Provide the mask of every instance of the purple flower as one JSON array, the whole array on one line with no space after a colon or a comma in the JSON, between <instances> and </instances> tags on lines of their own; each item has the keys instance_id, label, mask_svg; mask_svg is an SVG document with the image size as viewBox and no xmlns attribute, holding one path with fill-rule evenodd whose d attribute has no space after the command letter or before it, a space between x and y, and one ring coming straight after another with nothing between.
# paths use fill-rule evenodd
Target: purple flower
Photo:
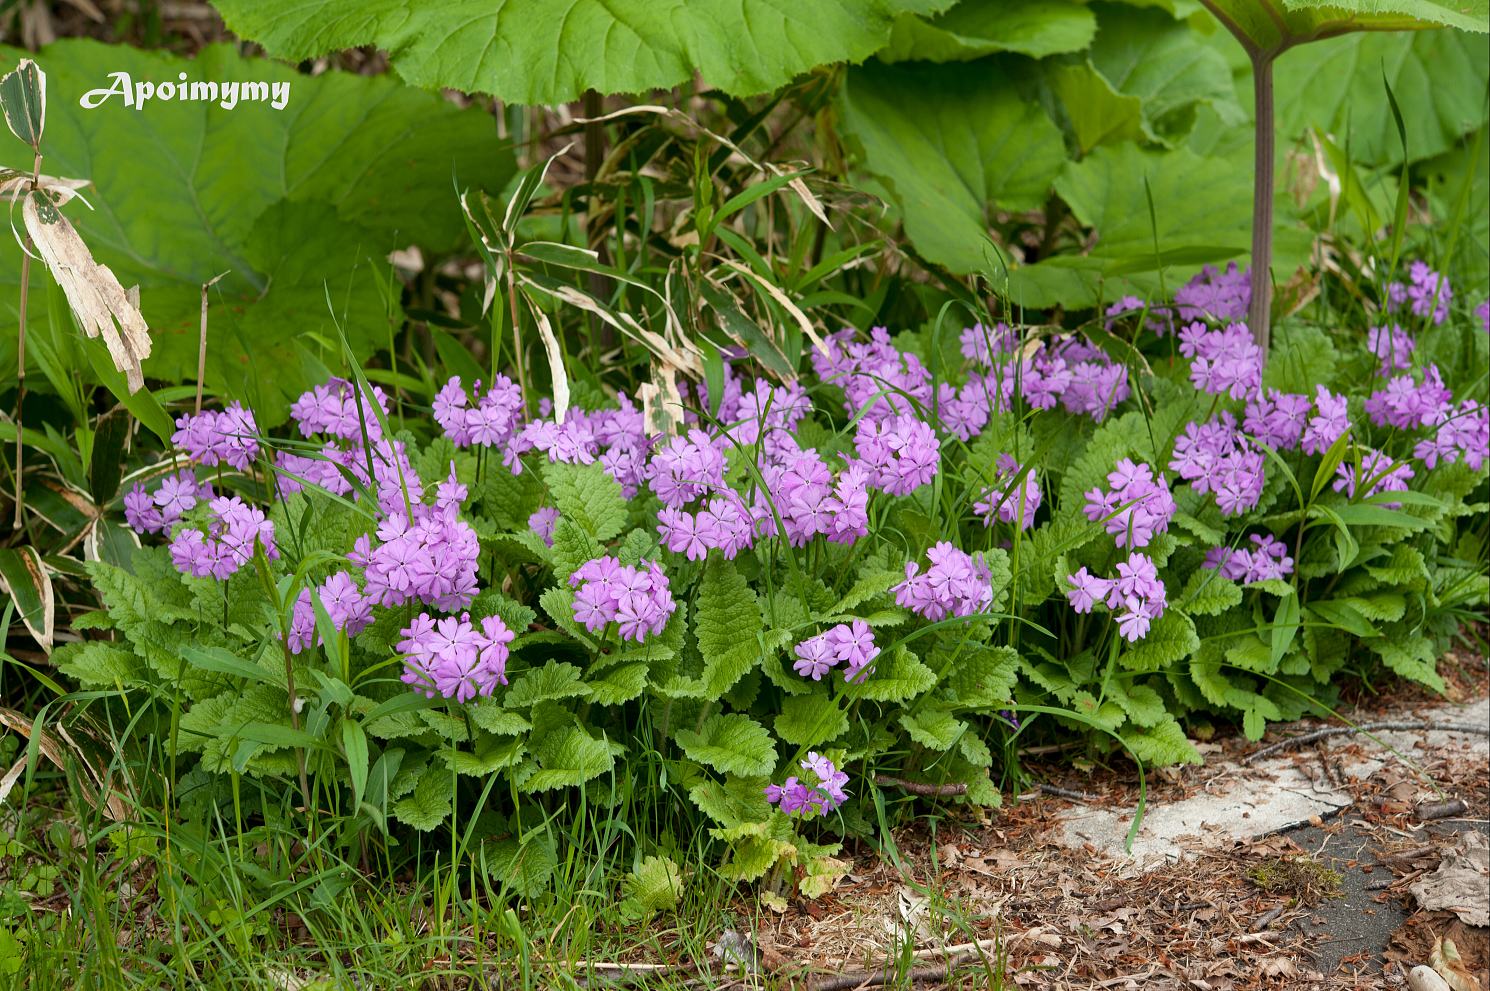
<instances>
[{"instance_id":1,"label":"purple flower","mask_svg":"<svg viewBox=\"0 0 1490 991\"><path fill-rule=\"evenodd\" d=\"M1113 583L1109 580L1091 575L1086 568L1082 567L1076 572L1069 575L1067 581L1073 587L1066 593L1073 611L1083 614L1090 613L1095 604L1105 600Z\"/></svg>"},{"instance_id":2,"label":"purple flower","mask_svg":"<svg viewBox=\"0 0 1490 991\"><path fill-rule=\"evenodd\" d=\"M646 468L649 485L667 507L678 508L701 496L724 487L725 456L706 432L694 428L686 438L675 436L653 453Z\"/></svg>"},{"instance_id":3,"label":"purple flower","mask_svg":"<svg viewBox=\"0 0 1490 991\"><path fill-rule=\"evenodd\" d=\"M406 658L402 680L431 698L440 696L464 703L478 696L490 695L497 684L507 684L505 669L509 654L508 645L516 636L497 615L480 619L479 629L471 624L469 614L436 620L421 612L402 633L404 638L396 647Z\"/></svg>"},{"instance_id":4,"label":"purple flower","mask_svg":"<svg viewBox=\"0 0 1490 991\"><path fill-rule=\"evenodd\" d=\"M1416 475L1410 465L1405 462L1397 462L1378 450L1365 448L1357 465L1346 458L1336 468L1337 478L1332 487L1336 491L1344 491L1348 497L1354 499L1359 488L1365 486L1367 498L1383 492L1408 491L1408 481ZM1383 502L1386 508L1400 508L1401 502Z\"/></svg>"},{"instance_id":5,"label":"purple flower","mask_svg":"<svg viewBox=\"0 0 1490 991\"><path fill-rule=\"evenodd\" d=\"M1033 527L1035 514L1042 503L1042 492L1032 464L1019 484L1015 484L1015 478L1022 468L1009 454L1000 454L996 460L995 485L984 490L982 495L974 504L974 512L983 518L985 526L991 526L995 518L1007 523L1017 522L1021 530Z\"/></svg>"},{"instance_id":6,"label":"purple flower","mask_svg":"<svg viewBox=\"0 0 1490 991\"><path fill-rule=\"evenodd\" d=\"M560 516L559 509L552 507L543 507L531 514L528 520L529 529L542 539L546 546L553 547L554 532Z\"/></svg>"},{"instance_id":7,"label":"purple flower","mask_svg":"<svg viewBox=\"0 0 1490 991\"><path fill-rule=\"evenodd\" d=\"M1412 355L1416 346L1415 339L1399 325L1392 324L1383 326L1368 328L1367 345L1369 351L1380 359L1379 374L1384 377L1389 375L1395 370L1405 370L1411 367Z\"/></svg>"},{"instance_id":8,"label":"purple flower","mask_svg":"<svg viewBox=\"0 0 1490 991\"><path fill-rule=\"evenodd\" d=\"M1217 570L1222 577L1247 583L1270 579L1284 579L1294 571L1294 560L1287 555L1288 546L1270 534L1253 534L1248 537L1254 548L1234 550L1228 547L1214 547L1207 551L1203 567Z\"/></svg>"},{"instance_id":9,"label":"purple flower","mask_svg":"<svg viewBox=\"0 0 1490 991\"><path fill-rule=\"evenodd\" d=\"M1169 467L1199 492L1213 492L1223 515L1235 515L1255 507L1260 501L1265 479L1265 455L1254 447L1236 428L1235 416L1224 410L1205 424L1189 423L1175 442Z\"/></svg>"},{"instance_id":10,"label":"purple flower","mask_svg":"<svg viewBox=\"0 0 1490 991\"><path fill-rule=\"evenodd\" d=\"M1018 341L1016 333L1005 324L999 323L989 330L979 323L962 331L960 337L961 353L972 362L986 368L993 367L995 357L1011 354L1016 348Z\"/></svg>"},{"instance_id":11,"label":"purple flower","mask_svg":"<svg viewBox=\"0 0 1490 991\"><path fill-rule=\"evenodd\" d=\"M622 565L616 557L606 556L593 559L580 566L570 577L570 585L576 587L573 610L574 618L592 632L598 632L612 622L618 624L618 634L622 640L644 641L647 636L660 634L677 607L671 595L668 581L660 566L654 562L642 561L635 567Z\"/></svg>"},{"instance_id":12,"label":"purple flower","mask_svg":"<svg viewBox=\"0 0 1490 991\"><path fill-rule=\"evenodd\" d=\"M888 331L882 327L872 328L869 342L855 341L853 330L845 330L829 336L825 342L826 352L813 348L810 355L817 377L824 382L840 386L845 394L845 408L848 413L874 419L896 414L907 415L919 408L929 408L932 398L930 373L915 355L899 351L891 344Z\"/></svg>"},{"instance_id":13,"label":"purple flower","mask_svg":"<svg viewBox=\"0 0 1490 991\"><path fill-rule=\"evenodd\" d=\"M980 556L970 556L948 542L940 542L927 551L929 566L923 575L915 562L908 562L905 567L905 580L893 589L898 604L934 621L951 616L963 617L986 610L992 603L991 571Z\"/></svg>"},{"instance_id":14,"label":"purple flower","mask_svg":"<svg viewBox=\"0 0 1490 991\"><path fill-rule=\"evenodd\" d=\"M304 437L321 434L361 444L365 432L370 440L380 439L382 433L377 414L368 408L360 390L346 379L334 378L303 393L291 407L291 413ZM380 387L372 386L372 396L385 416L388 411L387 396Z\"/></svg>"},{"instance_id":15,"label":"purple flower","mask_svg":"<svg viewBox=\"0 0 1490 991\"><path fill-rule=\"evenodd\" d=\"M1350 427L1347 400L1342 396L1336 396L1321 385L1316 387L1315 408L1316 414L1308 420L1302 439L1302 450L1307 454L1324 454Z\"/></svg>"},{"instance_id":16,"label":"purple flower","mask_svg":"<svg viewBox=\"0 0 1490 991\"><path fill-rule=\"evenodd\" d=\"M821 636L831 648L836 661L842 661L846 664L845 682L861 682L872 668L872 662L880 654L880 648L875 644L873 631L864 620L855 618L849 623L836 625Z\"/></svg>"},{"instance_id":17,"label":"purple flower","mask_svg":"<svg viewBox=\"0 0 1490 991\"><path fill-rule=\"evenodd\" d=\"M1405 303L1413 314L1420 317L1430 317L1435 325L1442 324L1447 318L1450 301L1453 297L1452 289L1447 278L1431 269L1427 264L1419 260L1411 263L1409 267L1409 284L1391 283L1388 288L1387 312L1394 312Z\"/></svg>"},{"instance_id":18,"label":"purple flower","mask_svg":"<svg viewBox=\"0 0 1490 991\"><path fill-rule=\"evenodd\" d=\"M802 677L818 681L839 662L840 658L834 648L823 635L817 635L797 644L794 649L797 658L792 667Z\"/></svg>"},{"instance_id":19,"label":"purple flower","mask_svg":"<svg viewBox=\"0 0 1490 991\"><path fill-rule=\"evenodd\" d=\"M278 558L274 527L261 510L245 504L237 497L220 497L211 499L208 531L184 527L173 538L170 549L173 562L179 571L198 577L210 577L220 580L228 578L251 560L256 546L261 546L269 560Z\"/></svg>"},{"instance_id":20,"label":"purple flower","mask_svg":"<svg viewBox=\"0 0 1490 991\"><path fill-rule=\"evenodd\" d=\"M1431 424L1433 436L1419 441L1414 448L1414 456L1422 460L1430 470L1440 462L1451 463L1462 460L1470 468L1477 471L1490 459L1490 410L1473 399L1467 399L1456 408L1443 408L1436 414Z\"/></svg>"}]
</instances>

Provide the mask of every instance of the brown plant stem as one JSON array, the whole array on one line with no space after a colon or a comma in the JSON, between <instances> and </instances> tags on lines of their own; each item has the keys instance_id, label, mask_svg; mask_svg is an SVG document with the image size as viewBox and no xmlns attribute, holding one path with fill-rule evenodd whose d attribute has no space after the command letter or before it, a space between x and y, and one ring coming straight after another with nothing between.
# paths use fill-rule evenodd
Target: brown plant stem
<instances>
[{"instance_id":1,"label":"brown plant stem","mask_svg":"<svg viewBox=\"0 0 1490 991\"><path fill-rule=\"evenodd\" d=\"M1277 54L1270 52L1252 52L1255 106L1254 195L1252 226L1249 323L1255 342L1262 351L1265 359L1269 348L1272 286L1271 271L1275 177L1274 64Z\"/></svg>"},{"instance_id":2,"label":"brown plant stem","mask_svg":"<svg viewBox=\"0 0 1490 991\"><path fill-rule=\"evenodd\" d=\"M286 669L289 710L292 727L298 734L300 728L299 714L296 708L297 696L293 668L293 661L286 636L281 635L280 641ZM309 789L304 750L298 745L295 749L297 761L298 776L306 811L308 825L313 823L313 806Z\"/></svg>"}]
</instances>

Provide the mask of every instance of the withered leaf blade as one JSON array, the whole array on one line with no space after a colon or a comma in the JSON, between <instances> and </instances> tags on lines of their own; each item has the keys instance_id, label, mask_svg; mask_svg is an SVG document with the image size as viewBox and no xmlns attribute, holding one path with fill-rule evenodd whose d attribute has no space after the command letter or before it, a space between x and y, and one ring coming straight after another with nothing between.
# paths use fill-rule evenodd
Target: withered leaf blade
<instances>
[{"instance_id":1,"label":"withered leaf blade","mask_svg":"<svg viewBox=\"0 0 1490 991\"><path fill-rule=\"evenodd\" d=\"M49 655L53 647L55 627L55 595L50 575L44 567L37 551L29 546L0 548L0 589L10 596L26 629Z\"/></svg>"},{"instance_id":2,"label":"withered leaf blade","mask_svg":"<svg viewBox=\"0 0 1490 991\"><path fill-rule=\"evenodd\" d=\"M85 243L45 192L33 191L24 198L22 209L25 228L42 259L61 288L85 333L92 338L102 338L116 368L124 374L131 394L143 387L142 361L152 353L148 328L137 304L132 302L112 270L95 261Z\"/></svg>"}]
</instances>

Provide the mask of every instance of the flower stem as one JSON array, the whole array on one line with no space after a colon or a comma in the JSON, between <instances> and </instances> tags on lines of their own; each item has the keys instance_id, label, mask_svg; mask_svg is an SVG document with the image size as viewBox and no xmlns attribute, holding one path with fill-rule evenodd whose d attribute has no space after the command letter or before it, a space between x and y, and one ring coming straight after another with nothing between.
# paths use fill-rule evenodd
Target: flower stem
<instances>
[{"instance_id":1,"label":"flower stem","mask_svg":"<svg viewBox=\"0 0 1490 991\"><path fill-rule=\"evenodd\" d=\"M1262 351L1265 362L1270 340L1271 290L1271 267L1275 173L1275 138L1273 65L1276 55L1267 51L1251 52L1254 78L1255 118L1254 202L1253 203L1249 324L1255 342Z\"/></svg>"}]
</instances>

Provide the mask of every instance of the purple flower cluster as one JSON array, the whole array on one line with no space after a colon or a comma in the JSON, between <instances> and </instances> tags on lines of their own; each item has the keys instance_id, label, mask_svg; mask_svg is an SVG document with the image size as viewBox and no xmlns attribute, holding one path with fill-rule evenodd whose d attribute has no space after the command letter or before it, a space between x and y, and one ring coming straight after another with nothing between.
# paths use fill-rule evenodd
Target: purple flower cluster
<instances>
[{"instance_id":1,"label":"purple flower cluster","mask_svg":"<svg viewBox=\"0 0 1490 991\"><path fill-rule=\"evenodd\" d=\"M929 565L925 573L920 573L920 566L914 561L906 563L904 581L893 588L897 603L928 619L935 621L951 616L963 617L984 611L992 604L993 595L990 570L981 555L971 556L944 540L926 551Z\"/></svg>"},{"instance_id":2,"label":"purple flower cluster","mask_svg":"<svg viewBox=\"0 0 1490 991\"><path fill-rule=\"evenodd\" d=\"M1331 487L1336 491L1344 491L1349 498L1356 498L1358 488L1365 488L1367 498L1383 492L1408 491L1408 481L1416 475L1409 463L1396 461L1378 450L1364 447L1358 464L1347 458L1336 467L1337 478ZM1401 502L1383 502L1386 508L1400 508Z\"/></svg>"},{"instance_id":3,"label":"purple flower cluster","mask_svg":"<svg viewBox=\"0 0 1490 991\"><path fill-rule=\"evenodd\" d=\"M645 471L650 488L667 507L678 508L708 493L722 489L724 485L725 457L705 430L691 429L687 437L673 436L652 454Z\"/></svg>"},{"instance_id":4,"label":"purple flower cluster","mask_svg":"<svg viewBox=\"0 0 1490 991\"><path fill-rule=\"evenodd\" d=\"M1233 323L1220 330L1209 329L1204 323L1194 322L1180 330L1180 353L1191 359L1190 380L1197 389L1211 394L1228 395L1234 399L1242 399L1254 394L1261 385L1263 355L1245 324Z\"/></svg>"},{"instance_id":5,"label":"purple flower cluster","mask_svg":"<svg viewBox=\"0 0 1490 991\"><path fill-rule=\"evenodd\" d=\"M964 329L959 336L961 353L970 361L984 368L992 368L1000 357L1010 354L1018 348L1018 335L1004 323L1000 322L990 329L977 322L973 327Z\"/></svg>"},{"instance_id":6,"label":"purple flower cluster","mask_svg":"<svg viewBox=\"0 0 1490 991\"><path fill-rule=\"evenodd\" d=\"M1214 547L1207 551L1202 567L1217 570L1222 577L1247 583L1270 579L1284 579L1294 572L1294 560L1287 555L1288 546L1270 534L1253 534L1248 538L1254 546L1250 549L1234 549L1226 546Z\"/></svg>"},{"instance_id":7,"label":"purple flower cluster","mask_svg":"<svg viewBox=\"0 0 1490 991\"><path fill-rule=\"evenodd\" d=\"M1485 332L1490 333L1490 300L1481 302L1475 309L1474 314L1480 320L1482 328Z\"/></svg>"},{"instance_id":8,"label":"purple flower cluster","mask_svg":"<svg viewBox=\"0 0 1490 991\"><path fill-rule=\"evenodd\" d=\"M368 408L361 391L346 379L333 377L325 383L303 393L291 407L291 413L304 437L319 434L360 443L365 435L370 439L382 437L382 429L377 414ZM383 415L388 413L387 397L381 387L373 386L371 392Z\"/></svg>"},{"instance_id":9,"label":"purple flower cluster","mask_svg":"<svg viewBox=\"0 0 1490 991\"><path fill-rule=\"evenodd\" d=\"M1240 269L1235 262L1230 262L1223 273L1211 265L1204 266L1202 271L1174 293L1180 323L1184 324L1199 320L1209 320L1222 323L1244 320L1250 305L1250 269Z\"/></svg>"},{"instance_id":10,"label":"purple flower cluster","mask_svg":"<svg viewBox=\"0 0 1490 991\"><path fill-rule=\"evenodd\" d=\"M1478 471L1490 458L1490 409L1472 399L1467 399L1456 408L1445 406L1437 415L1431 425L1434 429L1434 436L1418 441L1413 453L1431 470L1440 462L1451 463L1462 460L1471 469Z\"/></svg>"},{"instance_id":11,"label":"purple flower cluster","mask_svg":"<svg viewBox=\"0 0 1490 991\"><path fill-rule=\"evenodd\" d=\"M1204 424L1189 423L1175 442L1169 467L1200 493L1213 492L1223 515L1235 515L1255 507L1260 501L1265 478L1265 456L1237 429L1236 418L1228 411L1224 410Z\"/></svg>"},{"instance_id":12,"label":"purple flower cluster","mask_svg":"<svg viewBox=\"0 0 1490 991\"><path fill-rule=\"evenodd\" d=\"M1109 579L1091 575L1085 567L1068 576L1067 582L1072 586L1067 596L1073 610L1079 613L1089 613L1095 604L1102 603L1115 614L1120 636L1132 643L1145 637L1153 620L1162 616L1167 605L1166 588L1157 575L1157 568L1147 555L1135 552L1116 566L1117 576Z\"/></svg>"},{"instance_id":13,"label":"purple flower cluster","mask_svg":"<svg viewBox=\"0 0 1490 991\"><path fill-rule=\"evenodd\" d=\"M1421 261L1413 261L1409 267L1409 282L1405 285L1399 281L1388 284L1386 311L1395 312L1406 305L1412 314L1421 317L1430 317L1435 325L1442 324L1446 320L1453 295L1451 286L1447 278L1431 269L1427 264Z\"/></svg>"},{"instance_id":14,"label":"purple flower cluster","mask_svg":"<svg viewBox=\"0 0 1490 991\"><path fill-rule=\"evenodd\" d=\"M834 476L814 449L800 450L778 461L761 465L762 475L790 543L795 546L803 545L814 536L822 535L832 543L851 543L868 532L868 506L870 475L862 466L852 464ZM762 493L757 494L751 513L758 535L774 536L778 528Z\"/></svg>"},{"instance_id":15,"label":"purple flower cluster","mask_svg":"<svg viewBox=\"0 0 1490 991\"><path fill-rule=\"evenodd\" d=\"M1377 426L1391 426L1401 429L1411 429L1436 423L1452 403L1452 393L1445 386L1437 366L1430 364L1423 369L1420 382L1411 374L1399 375L1389 380L1385 389L1374 392L1365 402L1365 411Z\"/></svg>"},{"instance_id":16,"label":"purple flower cluster","mask_svg":"<svg viewBox=\"0 0 1490 991\"><path fill-rule=\"evenodd\" d=\"M851 414L874 418L890 415L915 413L916 408L929 408L932 396L930 372L915 354L900 351L892 345L888 329L877 327L871 330L870 341L855 341L852 329L846 329L829 336L825 341L826 352L813 348L810 356L816 375L824 382L841 386L846 397L845 408Z\"/></svg>"},{"instance_id":17,"label":"purple flower cluster","mask_svg":"<svg viewBox=\"0 0 1490 991\"><path fill-rule=\"evenodd\" d=\"M569 577L570 586L577 586L573 604L573 618L592 632L598 632L613 622L617 623L620 638L641 642L649 635L660 634L677 606L671 595L667 577L656 562L643 561L636 567L623 565L614 556L604 556L587 561Z\"/></svg>"},{"instance_id":18,"label":"purple flower cluster","mask_svg":"<svg viewBox=\"0 0 1490 991\"><path fill-rule=\"evenodd\" d=\"M239 497L216 497L209 502L210 518L207 531L186 527L177 532L170 543L170 553L177 570L196 577L210 577L220 580L228 578L252 559L256 545L262 546L267 557L273 559L278 557L274 526L258 508L247 505Z\"/></svg>"},{"instance_id":19,"label":"purple flower cluster","mask_svg":"<svg viewBox=\"0 0 1490 991\"><path fill-rule=\"evenodd\" d=\"M1411 366L1413 353L1416 347L1415 339L1398 324L1368 328L1367 344L1368 350L1380 360L1379 374L1384 377L1396 370L1408 370Z\"/></svg>"},{"instance_id":20,"label":"purple flower cluster","mask_svg":"<svg viewBox=\"0 0 1490 991\"><path fill-rule=\"evenodd\" d=\"M1085 514L1090 521L1103 523L1107 532L1114 536L1116 547L1146 547L1158 533L1166 532L1177 507L1163 477L1156 477L1150 465L1122 458L1107 476L1110 489L1106 491L1096 487L1086 493Z\"/></svg>"},{"instance_id":21,"label":"purple flower cluster","mask_svg":"<svg viewBox=\"0 0 1490 991\"><path fill-rule=\"evenodd\" d=\"M976 514L983 518L984 526L992 526L995 517L1005 523L1018 522L1020 529L1031 529L1036 511L1041 507L1043 496L1033 464L1026 473L1021 483L1016 485L1015 478L1022 468L1009 453L1001 453L995 461L994 485L985 489L973 507Z\"/></svg>"},{"instance_id":22,"label":"purple flower cluster","mask_svg":"<svg viewBox=\"0 0 1490 991\"><path fill-rule=\"evenodd\" d=\"M402 680L431 698L441 696L463 703L476 697L490 695L497 684L508 684L505 673L509 652L508 645L516 636L498 616L487 616L480 620L479 629L471 623L469 615L436 619L422 612L401 632L404 638L396 647L406 657Z\"/></svg>"},{"instance_id":23,"label":"purple flower cluster","mask_svg":"<svg viewBox=\"0 0 1490 991\"><path fill-rule=\"evenodd\" d=\"M844 681L852 683L862 682L872 670L872 663L881 651L875 643L873 631L863 619L855 619L848 623L841 623L822 633L798 643L794 649L797 659L792 667L801 676L817 680L842 661L845 665Z\"/></svg>"},{"instance_id":24,"label":"purple flower cluster","mask_svg":"<svg viewBox=\"0 0 1490 991\"><path fill-rule=\"evenodd\" d=\"M867 469L875 486L892 495L906 495L930 481L938 469L940 458L939 442L932 428L914 415L900 414L877 420L861 419L857 428L855 442L860 464Z\"/></svg>"},{"instance_id":25,"label":"purple flower cluster","mask_svg":"<svg viewBox=\"0 0 1490 991\"><path fill-rule=\"evenodd\" d=\"M1313 405L1307 396L1270 389L1265 397L1259 393L1247 401L1242 428L1258 442L1276 450L1292 450L1299 447L1313 410Z\"/></svg>"},{"instance_id":26,"label":"purple flower cluster","mask_svg":"<svg viewBox=\"0 0 1490 991\"><path fill-rule=\"evenodd\" d=\"M467 607L475 596L480 545L474 529L460 517L460 507L467 495L466 487L455 481L453 463L450 478L439 486L434 506L414 502L412 518L400 510L387 513L376 529L376 546L367 534L358 539L348 559L364 568L367 597L377 605L392 606L415 600L446 611Z\"/></svg>"},{"instance_id":27,"label":"purple flower cluster","mask_svg":"<svg viewBox=\"0 0 1490 991\"><path fill-rule=\"evenodd\" d=\"M200 502L212 499L215 495L210 484L198 481L191 469L184 469L164 478L153 494L147 492L141 484L134 484L123 500L126 523L140 534L167 532L190 510Z\"/></svg>"},{"instance_id":28,"label":"purple flower cluster","mask_svg":"<svg viewBox=\"0 0 1490 991\"><path fill-rule=\"evenodd\" d=\"M327 578L315 592L334 627L350 636L356 636L372 622L373 600L362 592L349 572L340 571ZM303 589L296 601L289 632L286 641L292 653L299 654L314 643L320 643L311 589Z\"/></svg>"},{"instance_id":29,"label":"purple flower cluster","mask_svg":"<svg viewBox=\"0 0 1490 991\"><path fill-rule=\"evenodd\" d=\"M817 752L809 752L799 766L816 779L816 785L809 785L794 775L787 778L783 785L767 785L764 791L767 801L789 815L810 816L822 815L839 807L848 797L844 787L848 781L848 775L838 770L833 762Z\"/></svg>"},{"instance_id":30,"label":"purple flower cluster","mask_svg":"<svg viewBox=\"0 0 1490 991\"><path fill-rule=\"evenodd\" d=\"M241 471L246 470L259 453L258 430L254 415L235 401L222 411L207 410L196 414L183 415L176 420L177 429L172 436L172 443L183 449L193 461L208 467L225 464Z\"/></svg>"},{"instance_id":31,"label":"purple flower cluster","mask_svg":"<svg viewBox=\"0 0 1490 991\"><path fill-rule=\"evenodd\" d=\"M432 414L448 438L458 447L478 446L492 448L506 448L521 428L525 420L524 403L519 386L504 375L498 375L490 387L483 391L481 382L474 383L473 395L467 393L459 376L453 377L435 395Z\"/></svg>"}]
</instances>

